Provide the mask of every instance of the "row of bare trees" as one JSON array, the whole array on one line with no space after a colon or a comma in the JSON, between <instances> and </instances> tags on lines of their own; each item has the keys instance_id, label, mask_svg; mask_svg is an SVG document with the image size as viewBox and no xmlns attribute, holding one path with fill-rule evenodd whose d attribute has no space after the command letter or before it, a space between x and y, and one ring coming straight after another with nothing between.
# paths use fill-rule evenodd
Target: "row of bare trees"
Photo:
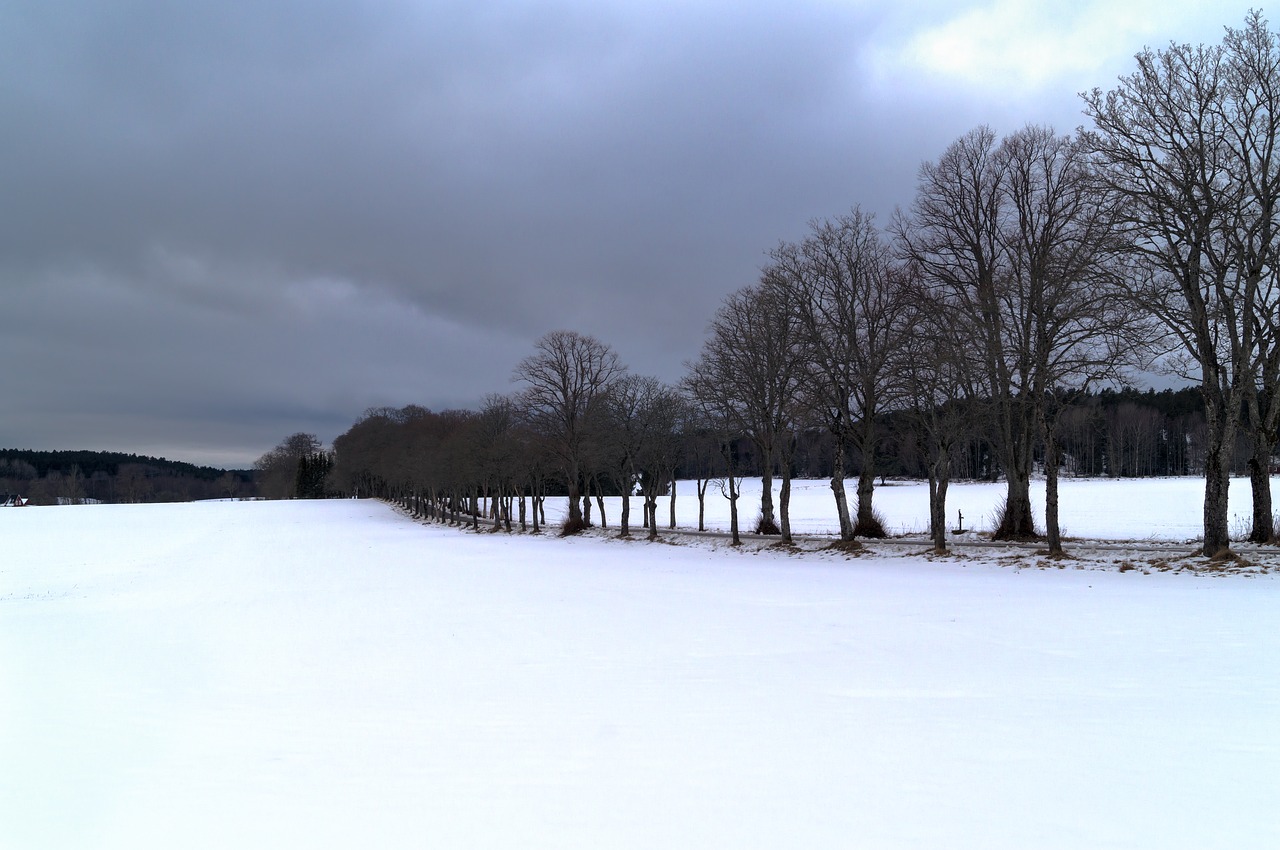
<instances>
[{"instance_id":1,"label":"row of bare trees","mask_svg":"<svg viewBox=\"0 0 1280 850\"><path fill-rule=\"evenodd\" d=\"M730 296L716 318L701 357L691 368L693 395L715 416L734 423L756 443L766 463L790 444L788 435L818 421L830 431L837 449L832 482L843 537L882 533L872 507L877 414L889 407L914 414L930 477L934 540L941 548L950 452L967 416L981 416L1008 487L997 539L1034 538L1029 485L1037 447L1043 447L1047 547L1061 552L1058 512L1059 428L1072 400L1101 383L1123 384L1133 368L1162 367L1199 382L1206 414L1204 554L1228 550L1227 489L1235 437L1243 412L1253 448L1254 541L1274 537L1269 473L1280 415L1280 153L1280 41L1256 11L1215 46L1178 45L1137 55L1138 68L1109 92L1093 91L1083 98L1094 129L1066 135L1030 126L1002 139L985 126L963 136L920 170L916 196L883 233L858 209L836 220L814 222L807 238L775 249L758 285ZM843 449L848 444L862 455L856 518L850 519L843 491Z\"/></svg>"},{"instance_id":2,"label":"row of bare trees","mask_svg":"<svg viewBox=\"0 0 1280 850\"><path fill-rule=\"evenodd\" d=\"M555 331L537 342L535 352L517 364L512 377L521 387L510 395L490 395L479 410L434 412L418 407L371 410L335 441L330 487L354 495L372 495L401 501L417 515L479 526L482 516L496 528L540 531L545 524L545 497L550 488L569 495L568 517L560 530L571 534L591 525L591 497L595 498L601 524L606 524L604 495L624 495L619 523L621 536L631 535L631 496L640 495L644 527L657 536L659 498L664 492L672 496L669 525L674 526L674 482L679 464L688 460L689 429L694 427L684 395L654 378L629 373L609 346L593 337L570 331Z\"/></svg>"},{"instance_id":3,"label":"row of bare trees","mask_svg":"<svg viewBox=\"0 0 1280 850\"><path fill-rule=\"evenodd\" d=\"M861 209L832 220L813 222L805 239L777 246L757 285L730 296L713 322L701 356L690 368L692 394L714 418L729 419L758 445L766 465L805 429L820 425L830 433L835 450L831 484L843 539L885 534L873 506L880 414L890 409L909 413L929 473L933 538L938 548L945 548L945 503L952 448L978 417L985 426L1007 483L1006 504L996 538L1033 538L1030 487L1034 450L1042 441L1046 451L1048 546L1060 552L1056 492L1056 425L1069 394L1118 377L1150 348L1152 322L1125 294L1106 194L1099 193L1096 170L1080 139L1030 126L1002 140L982 127L954 142L937 162L923 166L915 202L884 232ZM844 491L846 446L860 455L856 512L851 516Z\"/></svg>"},{"instance_id":4,"label":"row of bare trees","mask_svg":"<svg viewBox=\"0 0 1280 850\"><path fill-rule=\"evenodd\" d=\"M954 456L979 432L1006 481L1005 504L995 538L1035 538L1030 487L1037 458L1044 468L1047 546L1061 553L1057 475L1077 421L1073 403L1100 386L1126 386L1135 371L1162 368L1197 381L1204 401L1204 554L1227 550L1227 483L1238 430L1251 436L1255 541L1274 536L1268 474L1280 416L1280 208L1280 74L1280 41L1256 12L1217 45L1146 50L1113 90L1082 96L1094 128L1067 135L1032 125L1002 138L985 126L966 133L920 170L914 200L883 229L859 207L835 219L813 221L806 237L774 248L757 283L728 296L711 322L704 345L678 388L628 374L607 344L567 330L548 334L514 370L519 392L489 399L479 412L373 411L336 442L335 477L353 492L383 488L431 514L476 512L482 499L497 526L532 499L535 528L548 480L569 493L568 532L590 525L590 497L641 490L647 527L656 534L656 501L681 466L698 469L700 499L713 468L725 483L736 537L740 448L750 445L763 480L758 530L790 537L789 498L794 453L804 435L824 431L832 446L831 486L842 539L885 533L872 501L886 413L905 419L929 479L932 537L938 549L946 547L945 507ZM851 512L844 490L848 457L857 458L856 505ZM623 500L622 534L629 533L630 499ZM781 477L778 506L773 505L774 472Z\"/></svg>"}]
</instances>

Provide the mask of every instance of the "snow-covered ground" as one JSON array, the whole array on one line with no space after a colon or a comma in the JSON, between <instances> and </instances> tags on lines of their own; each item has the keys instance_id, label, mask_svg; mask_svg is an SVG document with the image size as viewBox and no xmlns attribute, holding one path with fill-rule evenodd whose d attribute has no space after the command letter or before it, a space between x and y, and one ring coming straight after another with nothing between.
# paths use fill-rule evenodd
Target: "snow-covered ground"
<instances>
[{"instance_id":1,"label":"snow-covered ground","mask_svg":"<svg viewBox=\"0 0 1280 850\"><path fill-rule=\"evenodd\" d=\"M1014 568L994 558L727 551L724 547L480 534L419 524L374 501L27 508L0 514L0 848L650 848L661 847L880 848L1229 848L1280 847L1280 580L1273 576ZM1077 532L1140 538L1182 498L1179 481L1125 489L1118 511L1100 482ZM887 517L895 491L878 492Z\"/></svg>"},{"instance_id":2,"label":"snow-covered ground","mask_svg":"<svg viewBox=\"0 0 1280 850\"><path fill-rule=\"evenodd\" d=\"M1203 478L1185 477L1136 479L1064 479L1060 485L1060 524L1066 536L1113 540L1187 541L1203 535ZM875 489L873 503L893 534L928 534L928 484L914 481L892 481ZM1004 483L953 482L948 492L948 523L954 528L962 511L965 527L988 533L994 526L994 517L1005 495ZM792 522L795 533L838 534L838 525L830 483L824 480L793 481ZM1232 529L1247 535L1252 501L1248 478L1232 479L1229 499ZM677 485L677 521L680 526L697 527L697 498L695 482L683 481ZM713 481L706 493L706 518L708 528L728 529L729 504ZM745 479L739 504L742 527L745 531L759 516L761 480ZM1032 481L1032 500L1039 527L1044 525L1043 481ZM618 522L620 498L606 499L606 518L612 525ZM659 522L665 527L670 513L667 496L659 500ZM856 481L845 484L851 512L856 508ZM632 498L632 524L640 524L641 499ZM547 504L558 519L565 505L560 499ZM1273 492L1280 493L1280 477L1272 481ZM776 510L779 484L774 482L774 501Z\"/></svg>"}]
</instances>

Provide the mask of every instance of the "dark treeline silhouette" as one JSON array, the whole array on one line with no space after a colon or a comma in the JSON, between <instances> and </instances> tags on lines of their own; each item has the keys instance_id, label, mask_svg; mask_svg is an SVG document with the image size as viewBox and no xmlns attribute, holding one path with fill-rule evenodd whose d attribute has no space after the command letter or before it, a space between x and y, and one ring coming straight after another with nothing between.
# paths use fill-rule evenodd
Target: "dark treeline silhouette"
<instances>
[{"instance_id":1,"label":"dark treeline silhouette","mask_svg":"<svg viewBox=\"0 0 1280 850\"><path fill-rule=\"evenodd\" d=\"M249 471L227 470L125 453L85 451L43 451L0 449L0 492L17 494L27 498L32 505L72 504L88 501L107 503L168 502L253 496L256 490Z\"/></svg>"},{"instance_id":2,"label":"dark treeline silhouette","mask_svg":"<svg viewBox=\"0 0 1280 850\"><path fill-rule=\"evenodd\" d=\"M318 437L313 434L299 432L288 437L273 449L260 457L254 464L253 476L257 491L262 497L272 499L299 498L324 498L331 495L326 482L333 467L333 455L324 450Z\"/></svg>"},{"instance_id":3,"label":"dark treeline silhouette","mask_svg":"<svg viewBox=\"0 0 1280 850\"><path fill-rule=\"evenodd\" d=\"M1059 430L1059 461L1062 474L1075 477L1107 477L1114 478L1204 475L1205 421L1202 396L1196 387L1175 390L1104 389L1082 395L1061 411ZM926 478L925 460L912 448L912 424L896 412L884 418L883 468L890 477ZM955 478L977 480L997 480L1002 473L990 450L990 440L975 429L959 437L961 447L951 461ZM1233 474L1247 474L1252 446L1246 435L1237 434L1231 469ZM1044 444L1037 442L1033 454L1037 467L1043 471ZM821 466L807 464L799 474L807 476ZM823 456L821 446L812 453L819 462Z\"/></svg>"},{"instance_id":4,"label":"dark treeline silhouette","mask_svg":"<svg viewBox=\"0 0 1280 850\"><path fill-rule=\"evenodd\" d=\"M319 462L330 469L322 487L314 485L309 497L325 495L381 498L400 503L417 516L467 524L540 529L545 523L545 497L569 493L567 479L544 439L511 399L493 398L482 411L450 410L435 412L420 406L370 409L335 442L332 454L318 453L314 436L283 473L282 481ZM1198 389L1105 390L1080 396L1063 413L1061 469L1067 476L1136 477L1203 474L1203 410ZM611 456L605 434L588 434L580 489L595 500L596 521L609 524L598 497L619 495L626 486L640 500L647 485L657 481L656 495L670 496L670 481L680 479L707 482L723 480L731 467L737 477L830 478L836 469L832 434L817 427L795 434L787 468L776 458L767 464L755 440L745 436L726 439L696 419L687 403L678 417L668 420L664 464L645 464L621 479L604 466ZM909 417L897 410L882 415L876 424L882 453L872 466L882 478L925 478L926 472ZM958 436L952 474L957 479L996 480L1003 474L977 418L972 428ZM861 451L849 449L844 472L856 478L865 466ZM1246 469L1249 448L1242 437L1237 456L1237 472ZM579 499L591 523L591 501ZM1035 458L1043 464L1043 444L1036 444ZM644 518L643 527L652 528L651 517ZM301 496L296 489L279 497Z\"/></svg>"},{"instance_id":5,"label":"dark treeline silhouette","mask_svg":"<svg viewBox=\"0 0 1280 850\"><path fill-rule=\"evenodd\" d=\"M417 516L476 526L541 531L546 524L545 499L548 493L569 494L576 510L564 530L570 532L594 525L592 498L600 525L608 525L604 497L625 493L640 498L644 528L656 535L658 496L670 493L680 457L678 437L684 413L681 397L656 381L625 374L608 348L592 338L560 331L544 340L545 367L563 369L567 382L550 381L512 397L491 396L480 410L431 411L419 406L371 409L334 441L332 467L325 486L335 495L376 497L396 501ZM617 521L622 535L630 534L630 498ZM592 379L591 363L605 366L609 381ZM527 361L520 366L528 375L536 364Z\"/></svg>"},{"instance_id":6,"label":"dark treeline silhouette","mask_svg":"<svg viewBox=\"0 0 1280 850\"><path fill-rule=\"evenodd\" d=\"M1203 475L1204 429L1203 405L1198 388L1148 390L1107 388L1083 395L1063 411L1060 460L1062 474L1074 477L1113 478ZM926 459L915 449L916 428L904 411L891 411L878 419L879 453L873 467L884 478L926 479ZM956 435L959 447L951 461L955 479L997 481L1003 474L990 448L991 438L980 428L972 427ZM833 439L826 432L811 430L797 435L790 471L795 478L829 478L833 471ZM747 440L738 449L738 463L747 475L761 475L760 455ZM1238 435L1232 470L1238 474L1247 473L1250 445L1244 435ZM850 449L847 473L856 478L863 469L863 454ZM1044 446L1040 441L1034 447L1035 465L1043 472ZM681 477L688 472L681 466Z\"/></svg>"},{"instance_id":7,"label":"dark treeline silhouette","mask_svg":"<svg viewBox=\"0 0 1280 850\"><path fill-rule=\"evenodd\" d=\"M379 498L399 502L416 516L479 525L481 517L509 529L515 512L521 527L539 531L546 520L542 502L548 487L561 494L568 491L562 480L554 480L546 447L497 400L483 411L453 410L434 412L419 406L371 409L334 442L333 465L328 477L328 489L336 495Z\"/></svg>"}]
</instances>

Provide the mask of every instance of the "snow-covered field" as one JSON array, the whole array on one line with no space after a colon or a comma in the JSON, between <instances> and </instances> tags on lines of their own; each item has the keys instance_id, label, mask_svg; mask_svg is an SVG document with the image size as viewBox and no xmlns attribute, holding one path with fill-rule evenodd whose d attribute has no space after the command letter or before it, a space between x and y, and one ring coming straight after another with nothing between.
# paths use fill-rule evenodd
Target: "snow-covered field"
<instances>
[{"instance_id":1,"label":"snow-covered field","mask_svg":"<svg viewBox=\"0 0 1280 850\"><path fill-rule=\"evenodd\" d=\"M1219 575L1083 569L1020 569L994 557L791 555L774 550L481 534L417 524L376 501L45 507L0 512L0 848L704 848L1280 848L1280 580L1273 575ZM1157 527L1181 482L1119 492L1120 511L1099 483L1090 510L1065 521L1074 534L1195 536L1175 519ZM894 491L878 492L889 521ZM1146 499L1167 507L1141 514Z\"/></svg>"},{"instance_id":2,"label":"snow-covered field","mask_svg":"<svg viewBox=\"0 0 1280 850\"><path fill-rule=\"evenodd\" d=\"M1136 479L1064 479L1060 486L1060 522L1064 536L1116 540L1184 541L1200 538L1203 526L1203 478L1183 477ZM928 484L912 481L892 481L875 489L873 504L883 516L892 534L928 534ZM829 481L801 480L793 482L792 521L794 533L838 534L838 524ZM989 532L994 526L994 516L1004 497L1004 484L953 482L948 493L948 522L954 529L958 511L964 515L964 527ZM1231 481L1230 498L1231 527L1247 535L1252 501L1248 478L1238 478ZM677 488L677 521L680 526L697 527L697 498L695 482L681 481ZM743 531L754 523L759 514L761 486L759 479L745 479L739 506ZM728 529L729 505L713 481L706 493L706 518L708 528ZM1032 481L1032 501L1039 528L1044 526L1043 481ZM620 498L606 499L606 518L612 525L618 522ZM659 522L665 527L670 513L667 496L659 500ZM845 485L851 513L856 507L856 481ZM640 523L641 499L632 498L632 524ZM549 518L562 516L563 501L549 502ZM1280 495L1280 477L1272 481L1273 492ZM774 493L775 509L779 498L775 480Z\"/></svg>"}]
</instances>

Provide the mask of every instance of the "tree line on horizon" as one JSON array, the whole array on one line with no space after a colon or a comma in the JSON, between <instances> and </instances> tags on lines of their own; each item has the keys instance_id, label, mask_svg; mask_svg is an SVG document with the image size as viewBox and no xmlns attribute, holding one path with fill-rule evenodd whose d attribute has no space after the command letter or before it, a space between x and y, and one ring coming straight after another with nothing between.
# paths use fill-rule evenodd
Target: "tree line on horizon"
<instances>
[{"instance_id":1,"label":"tree line on horizon","mask_svg":"<svg viewBox=\"0 0 1280 850\"><path fill-rule=\"evenodd\" d=\"M223 469L127 453L79 450L47 451L0 449L0 493L22 496L32 505L109 503L173 502L220 498L239 498L257 495L250 471Z\"/></svg>"},{"instance_id":2,"label":"tree line on horizon","mask_svg":"<svg viewBox=\"0 0 1280 850\"><path fill-rule=\"evenodd\" d=\"M873 504L876 479L910 462L929 482L932 540L946 548L946 488L959 472L1002 478L1007 486L996 539L1045 538L1050 553L1062 554L1058 497L1060 473L1125 475L1124 470L1198 472L1205 480L1203 554L1229 553L1227 490L1231 473L1242 461L1254 493L1251 541L1275 540L1269 473L1280 419L1280 60L1280 41L1255 11L1216 44L1143 50L1114 89L1081 95L1093 128L1066 134L1032 125L1002 137L987 127L974 128L920 168L914 200L883 228L861 209L811 223L806 237L774 247L758 281L726 297L710 324L702 349L677 387L628 373L607 343L569 330L548 333L514 370L517 393L487 398L479 411L373 410L336 440L326 486L342 492L399 498L425 516L477 519L482 499L496 526L546 522L540 508L552 482L569 495L568 533L590 525L591 496L639 491L649 534L657 534L657 500L678 474L723 486L738 539L737 482L746 473L764 479L757 529L789 539L789 489L802 451L822 447L842 540L885 534ZM1145 405L1135 398L1125 416L1101 403L1107 392L1131 395L1138 376L1154 369L1194 382L1199 402L1172 419L1142 421ZM1046 528L1034 525L1029 488L1035 471L1044 474ZM855 500L849 504L844 480L856 473ZM630 533L627 498L620 533Z\"/></svg>"}]
</instances>

